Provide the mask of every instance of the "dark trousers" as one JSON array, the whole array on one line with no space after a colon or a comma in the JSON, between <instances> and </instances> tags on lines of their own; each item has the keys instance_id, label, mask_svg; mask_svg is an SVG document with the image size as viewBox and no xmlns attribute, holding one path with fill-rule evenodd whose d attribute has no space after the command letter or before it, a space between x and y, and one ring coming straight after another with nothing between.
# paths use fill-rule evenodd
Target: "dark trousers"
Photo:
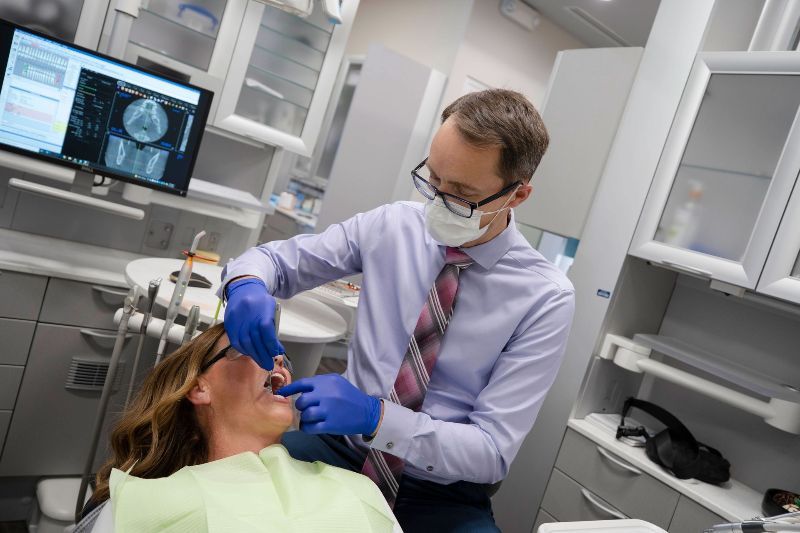
<instances>
[{"instance_id":1,"label":"dark trousers","mask_svg":"<svg viewBox=\"0 0 800 533\"><path fill-rule=\"evenodd\" d=\"M478 533L499 532L493 518L490 500L483 485L462 481L448 485L402 476L394 509L394 513L405 533ZM310 435L297 431L285 433L281 442L295 459L311 462L318 461L360 473L364 460L363 455L350 447L342 437L329 435Z\"/></svg>"}]
</instances>

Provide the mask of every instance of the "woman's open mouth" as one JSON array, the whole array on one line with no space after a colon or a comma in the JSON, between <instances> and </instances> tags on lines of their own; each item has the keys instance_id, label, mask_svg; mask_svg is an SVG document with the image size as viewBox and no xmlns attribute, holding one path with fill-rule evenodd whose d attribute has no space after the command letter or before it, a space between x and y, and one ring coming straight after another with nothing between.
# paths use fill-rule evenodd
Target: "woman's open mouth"
<instances>
[{"instance_id":1,"label":"woman's open mouth","mask_svg":"<svg viewBox=\"0 0 800 533\"><path fill-rule=\"evenodd\" d=\"M268 374L267 379L264 384L264 388L269 388L272 390L273 394L284 385L286 381L284 376L279 372L273 372L270 374Z\"/></svg>"}]
</instances>

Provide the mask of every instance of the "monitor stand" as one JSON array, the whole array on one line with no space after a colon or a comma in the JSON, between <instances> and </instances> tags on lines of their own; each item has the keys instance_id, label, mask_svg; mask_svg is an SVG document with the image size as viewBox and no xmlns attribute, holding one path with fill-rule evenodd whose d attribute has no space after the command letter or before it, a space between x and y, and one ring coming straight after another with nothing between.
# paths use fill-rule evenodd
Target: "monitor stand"
<instances>
[{"instance_id":1,"label":"monitor stand","mask_svg":"<svg viewBox=\"0 0 800 533\"><path fill-rule=\"evenodd\" d=\"M95 174L81 170L77 170L70 189L73 193L91 196L94 184Z\"/></svg>"}]
</instances>

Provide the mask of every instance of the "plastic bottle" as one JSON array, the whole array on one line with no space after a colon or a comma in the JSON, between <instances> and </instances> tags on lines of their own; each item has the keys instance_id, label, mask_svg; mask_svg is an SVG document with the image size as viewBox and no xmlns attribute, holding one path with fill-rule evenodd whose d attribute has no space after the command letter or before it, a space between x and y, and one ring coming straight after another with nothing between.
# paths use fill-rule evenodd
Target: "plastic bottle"
<instances>
[{"instance_id":1,"label":"plastic bottle","mask_svg":"<svg viewBox=\"0 0 800 533\"><path fill-rule=\"evenodd\" d=\"M703 193L703 187L701 183L690 179L688 195L686 201L676 209L671 223L665 233L664 243L687 249L692 249L696 245L695 240L697 234L699 217L700 205Z\"/></svg>"}]
</instances>

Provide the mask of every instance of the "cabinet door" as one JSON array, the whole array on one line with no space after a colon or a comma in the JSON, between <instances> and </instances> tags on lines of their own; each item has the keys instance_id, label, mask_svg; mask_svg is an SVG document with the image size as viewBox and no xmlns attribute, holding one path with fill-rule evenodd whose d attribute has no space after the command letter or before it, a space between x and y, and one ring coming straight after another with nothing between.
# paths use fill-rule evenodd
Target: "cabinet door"
<instances>
[{"instance_id":1,"label":"cabinet door","mask_svg":"<svg viewBox=\"0 0 800 533\"><path fill-rule=\"evenodd\" d=\"M218 105L214 123L221 128L266 143L282 147L305 156L310 156L314 149L358 4L357 0L342 3L342 24L332 25L327 21L321 6L317 4L311 16L303 18L251 0L248 5Z\"/></svg>"},{"instance_id":2,"label":"cabinet door","mask_svg":"<svg viewBox=\"0 0 800 533\"><path fill-rule=\"evenodd\" d=\"M755 288L800 167L800 131L796 120L800 98L800 59L790 52L716 52L698 55L665 146L630 249L631 254L681 270L748 288Z\"/></svg>"},{"instance_id":3,"label":"cabinet door","mask_svg":"<svg viewBox=\"0 0 800 533\"><path fill-rule=\"evenodd\" d=\"M139 15L132 25L124 56L126 61L208 89L218 94L222 85L242 21L247 0L199 0L189 3L176 2L171 0L149 0L139 9ZM112 9L107 16L104 39L108 39L116 14Z\"/></svg>"},{"instance_id":4,"label":"cabinet door","mask_svg":"<svg viewBox=\"0 0 800 533\"><path fill-rule=\"evenodd\" d=\"M114 342L115 332L108 330L94 330L65 326L38 324L17 398L0 465L0 476L76 475L81 473L88 455L101 392ZM122 353L115 382L97 455L95 467L103 462L108 443L107 430L122 408L131 371L131 360L137 344L128 340ZM141 367L148 367L153 358L141 360Z\"/></svg>"},{"instance_id":5,"label":"cabinet door","mask_svg":"<svg viewBox=\"0 0 800 533\"><path fill-rule=\"evenodd\" d=\"M684 496L681 496L669 527L669 533L681 533L697 531L704 531L716 524L721 524L729 522L722 517L708 510Z\"/></svg>"},{"instance_id":6,"label":"cabinet door","mask_svg":"<svg viewBox=\"0 0 800 533\"><path fill-rule=\"evenodd\" d=\"M800 303L800 188L796 185L782 221L757 288L757 292Z\"/></svg>"},{"instance_id":7,"label":"cabinet door","mask_svg":"<svg viewBox=\"0 0 800 533\"><path fill-rule=\"evenodd\" d=\"M0 17L25 26L34 30L92 49L96 49L100 37L101 21L108 6L109 0L13 0L0 2Z\"/></svg>"}]
</instances>

